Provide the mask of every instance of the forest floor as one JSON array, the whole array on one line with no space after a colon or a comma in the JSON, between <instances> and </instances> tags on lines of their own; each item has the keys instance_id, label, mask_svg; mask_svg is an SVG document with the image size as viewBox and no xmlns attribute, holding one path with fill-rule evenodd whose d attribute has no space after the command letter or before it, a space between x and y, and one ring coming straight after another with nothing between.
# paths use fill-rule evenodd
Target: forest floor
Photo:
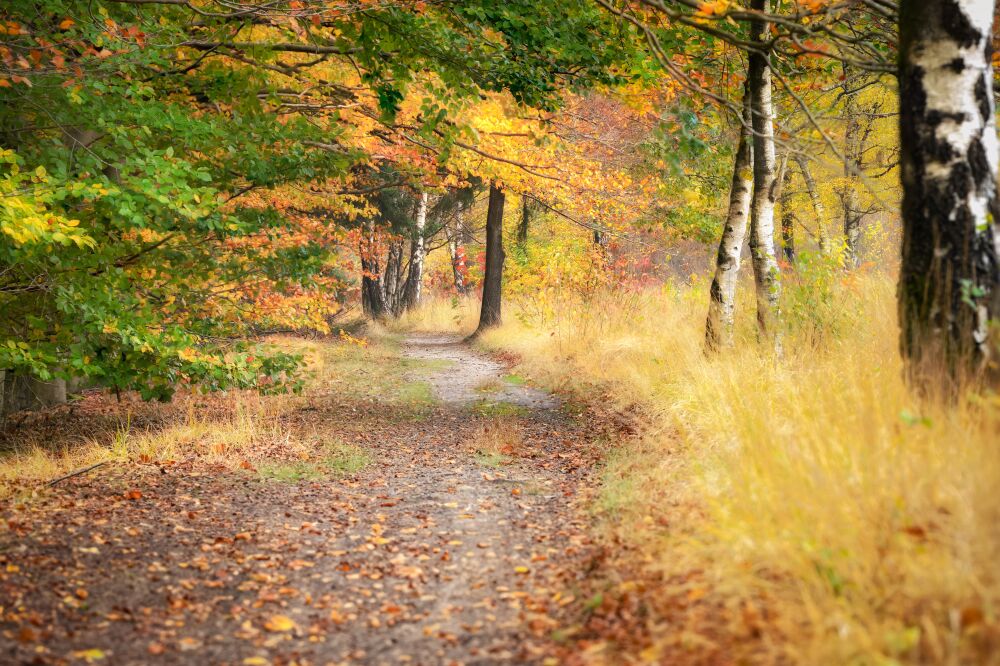
<instances>
[{"instance_id":1,"label":"forest floor","mask_svg":"<svg viewBox=\"0 0 1000 666\"><path fill-rule=\"evenodd\" d=\"M107 465L30 496L15 495L2 506L0 534L0 659L3 663L228 664L563 663L575 649L567 642L591 594L587 579L601 559L588 534L585 500L601 437L592 419L574 418L553 396L529 387L497 361L469 348L454 336L410 336L387 352L329 362L321 381L273 417L284 436L269 458L230 464L196 455L131 455L126 464ZM86 412L121 410L102 396L89 396L71 413L23 424L7 439L34 436L107 421ZM143 420L139 404L129 428L165 428L162 412ZM323 457L333 440L353 452L347 461ZM292 440L309 444L289 456L280 446ZM310 343L322 353L344 342ZM368 390L356 390L365 377L372 378ZM352 372L350 387L338 374ZM393 362L391 373L377 363Z\"/></svg>"}]
</instances>

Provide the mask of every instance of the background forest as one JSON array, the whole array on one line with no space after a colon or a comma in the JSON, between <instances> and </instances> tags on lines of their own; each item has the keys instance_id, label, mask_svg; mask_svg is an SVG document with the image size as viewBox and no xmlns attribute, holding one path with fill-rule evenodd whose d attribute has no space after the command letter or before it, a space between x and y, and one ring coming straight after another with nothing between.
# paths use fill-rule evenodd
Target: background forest
<instances>
[{"instance_id":1,"label":"background forest","mask_svg":"<svg viewBox=\"0 0 1000 666\"><path fill-rule=\"evenodd\" d=\"M562 646L545 663L995 663L1000 642L1000 537L997 370L996 145L992 3L973 0L590 0L467 2L355 0L12 0L0 8L0 409L5 420L0 475L9 539L20 539L17 524L50 500L45 483L97 466L121 470L193 459L220 475L247 472L314 480L308 444L287 419L320 397L398 400L408 417L427 419L432 398L414 388L398 343L419 332L458 333L508 364L508 381L555 392L567 417L601 425L587 444L590 485L576 506L602 558L567 607L571 618L540 631ZM500 410L473 436L475 455L503 466L526 446L521 412ZM339 443L318 475L350 475L372 464L372 451ZM27 617L0 595L0 617L11 643L45 642L18 629ZM316 433L342 441L352 426L328 419ZM981 78L963 87L933 69ZM939 178L955 191L914 186Z\"/></svg>"}]
</instances>

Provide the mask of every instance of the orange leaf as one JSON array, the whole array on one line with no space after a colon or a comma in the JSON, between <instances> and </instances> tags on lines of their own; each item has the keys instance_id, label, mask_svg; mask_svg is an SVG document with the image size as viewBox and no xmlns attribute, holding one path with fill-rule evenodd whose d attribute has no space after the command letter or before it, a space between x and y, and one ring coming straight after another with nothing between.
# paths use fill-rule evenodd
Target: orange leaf
<instances>
[{"instance_id":1,"label":"orange leaf","mask_svg":"<svg viewBox=\"0 0 1000 666\"><path fill-rule=\"evenodd\" d=\"M295 622L289 617L282 615L274 615L265 622L264 628L272 632L284 632L291 631L296 628Z\"/></svg>"}]
</instances>

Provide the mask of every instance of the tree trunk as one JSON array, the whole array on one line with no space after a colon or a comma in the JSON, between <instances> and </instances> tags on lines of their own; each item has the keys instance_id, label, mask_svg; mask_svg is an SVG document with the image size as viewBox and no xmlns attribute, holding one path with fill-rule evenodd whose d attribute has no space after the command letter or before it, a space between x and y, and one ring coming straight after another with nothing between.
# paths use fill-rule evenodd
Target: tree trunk
<instances>
[{"instance_id":1,"label":"tree trunk","mask_svg":"<svg viewBox=\"0 0 1000 666\"><path fill-rule=\"evenodd\" d=\"M366 225L366 232L362 237L359 243L359 253L362 271L362 308L365 315L372 319L382 318L385 314L385 304L382 293L381 278L375 240L374 223L370 220Z\"/></svg>"},{"instance_id":2,"label":"tree trunk","mask_svg":"<svg viewBox=\"0 0 1000 666\"><path fill-rule=\"evenodd\" d=\"M744 87L741 129L734 164L728 212L717 255L717 263L710 293L710 305L706 325L706 351L713 351L732 346L735 297L742 250L746 235L753 183L752 165L751 104L751 93L748 79Z\"/></svg>"},{"instance_id":3,"label":"tree trunk","mask_svg":"<svg viewBox=\"0 0 1000 666\"><path fill-rule=\"evenodd\" d=\"M396 318L401 312L403 286L402 281L403 247L403 241L399 239L390 240L382 286L386 312Z\"/></svg>"},{"instance_id":4,"label":"tree trunk","mask_svg":"<svg viewBox=\"0 0 1000 666\"><path fill-rule=\"evenodd\" d=\"M41 380L31 376L16 374L9 372L3 372L3 384L0 395L4 399L0 403L0 416L5 416L18 411L39 409L56 405L67 403L66 381L62 379Z\"/></svg>"},{"instance_id":5,"label":"tree trunk","mask_svg":"<svg viewBox=\"0 0 1000 666\"><path fill-rule=\"evenodd\" d=\"M516 238L518 245L523 248L526 244L528 239L531 216L531 209L529 203L529 199L527 195L522 195L522 204L521 219L517 229L517 234Z\"/></svg>"},{"instance_id":6,"label":"tree trunk","mask_svg":"<svg viewBox=\"0 0 1000 666\"><path fill-rule=\"evenodd\" d=\"M776 260L774 244L774 225L776 197L779 189L775 176L776 155L774 139L771 73L768 54L754 51L750 54L748 78L750 83L754 137L753 160L754 190L751 207L750 246L757 296L757 316L759 329L763 337L773 339L776 351L780 351L780 342L777 333L777 320L779 315L780 273ZM767 20L752 20L751 33L754 39L763 43L770 39ZM750 8L762 12L771 12L771 0L752 0Z\"/></svg>"},{"instance_id":7,"label":"tree trunk","mask_svg":"<svg viewBox=\"0 0 1000 666\"><path fill-rule=\"evenodd\" d=\"M415 234L411 244L411 257L404 298L404 308L409 309L418 305L421 299L425 252L425 240L424 236L426 223L428 200L428 193L422 193L418 206L415 224Z\"/></svg>"},{"instance_id":8,"label":"tree trunk","mask_svg":"<svg viewBox=\"0 0 1000 666\"><path fill-rule=\"evenodd\" d=\"M486 260L480 320L475 336L490 328L499 326L502 320L501 298L502 294L502 274L505 257L502 230L505 195L495 182L490 189L486 231Z\"/></svg>"},{"instance_id":9,"label":"tree trunk","mask_svg":"<svg viewBox=\"0 0 1000 666\"><path fill-rule=\"evenodd\" d=\"M795 259L795 226L797 219L792 205L790 188L792 179L792 171L786 166L784 171L781 195L780 197L781 219L782 251L785 259L789 265L794 265Z\"/></svg>"},{"instance_id":10,"label":"tree trunk","mask_svg":"<svg viewBox=\"0 0 1000 666\"><path fill-rule=\"evenodd\" d=\"M820 252L825 255L829 252L829 241L825 223L825 209L818 191L815 180L811 172L808 160L804 157L800 155L795 157L796 162L803 177L816 219L816 237Z\"/></svg>"},{"instance_id":11,"label":"tree trunk","mask_svg":"<svg viewBox=\"0 0 1000 666\"><path fill-rule=\"evenodd\" d=\"M899 299L902 354L907 363L908 376L918 389L931 393L952 392L971 380L984 377L994 386L1000 385L995 340L991 340L990 326L1000 315L1000 232L997 228L997 198L996 185L998 154L991 59L991 37L994 3L982 0L905 0L900 3L900 121L903 236Z\"/></svg>"},{"instance_id":12,"label":"tree trunk","mask_svg":"<svg viewBox=\"0 0 1000 666\"><path fill-rule=\"evenodd\" d=\"M446 226L446 232L448 236L448 246L451 265L453 270L455 290L459 296L468 296L468 287L465 282L466 263L465 262L464 249L458 244L458 237L460 233L461 222L456 227L456 229L449 230ZM460 221L461 210L456 215Z\"/></svg>"},{"instance_id":13,"label":"tree trunk","mask_svg":"<svg viewBox=\"0 0 1000 666\"><path fill-rule=\"evenodd\" d=\"M850 92L852 79L847 78L847 65L844 69L845 79L843 86L845 93L844 111L846 124L845 128L844 169L845 180L841 195L843 210L843 228L845 243L845 267L855 268L860 264L858 257L862 218L858 193L860 182L858 175L862 166L862 135L857 98Z\"/></svg>"}]
</instances>

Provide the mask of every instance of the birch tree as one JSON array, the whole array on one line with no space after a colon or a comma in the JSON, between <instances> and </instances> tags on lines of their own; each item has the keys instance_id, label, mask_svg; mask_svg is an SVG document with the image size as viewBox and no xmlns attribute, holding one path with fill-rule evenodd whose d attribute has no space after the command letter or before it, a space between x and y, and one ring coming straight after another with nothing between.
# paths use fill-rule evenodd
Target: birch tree
<instances>
[{"instance_id":1,"label":"birch tree","mask_svg":"<svg viewBox=\"0 0 1000 666\"><path fill-rule=\"evenodd\" d=\"M829 250L829 240L826 228L825 209L807 158L802 155L797 155L795 159L803 178L815 217L816 227L816 238L820 252L826 254Z\"/></svg>"},{"instance_id":2,"label":"birch tree","mask_svg":"<svg viewBox=\"0 0 1000 666\"><path fill-rule=\"evenodd\" d=\"M420 196L417 207L411 250L410 262L404 298L404 308L409 309L418 305L421 298L423 275L426 250L426 243L425 234L428 204L428 194L424 191Z\"/></svg>"},{"instance_id":3,"label":"birch tree","mask_svg":"<svg viewBox=\"0 0 1000 666\"><path fill-rule=\"evenodd\" d=\"M900 107L903 240L899 296L902 353L907 363L908 375L918 388L930 391L955 389L974 377L986 375L995 387L1000 383L991 331L1000 310L1000 272L998 268L997 191L996 185L998 154L991 59L994 6L993 0L905 0L900 3Z\"/></svg>"},{"instance_id":4,"label":"birch tree","mask_svg":"<svg viewBox=\"0 0 1000 666\"><path fill-rule=\"evenodd\" d=\"M445 228L451 266L453 272L454 284L457 294L461 296L467 296L469 291L465 281L465 263L464 252L459 243L462 227L462 209L460 208L455 215L455 223L452 229L449 223Z\"/></svg>"},{"instance_id":5,"label":"birch tree","mask_svg":"<svg viewBox=\"0 0 1000 666\"><path fill-rule=\"evenodd\" d=\"M784 258L789 264L794 264L796 251L795 242L795 227L797 219L791 199L792 170L786 166L784 173L780 200L781 217L781 234L782 240L781 247Z\"/></svg>"},{"instance_id":6,"label":"birch tree","mask_svg":"<svg viewBox=\"0 0 1000 666\"><path fill-rule=\"evenodd\" d=\"M845 264L850 268L856 268L859 262L858 249L861 232L862 217L858 193L861 184L858 175L861 169L863 153L860 116L856 94L851 91L851 84L856 78L847 77L847 67L844 66L845 80L843 85L844 97L845 140L844 149L844 174L845 182L841 192L843 212L843 227L845 246Z\"/></svg>"},{"instance_id":7,"label":"birch tree","mask_svg":"<svg viewBox=\"0 0 1000 666\"><path fill-rule=\"evenodd\" d=\"M728 212L717 255L716 267L710 293L710 303L706 326L706 350L713 351L732 346L735 297L742 251L746 236L753 184L752 161L751 110L750 84L748 79L744 87L741 129L734 164Z\"/></svg>"},{"instance_id":8,"label":"birch tree","mask_svg":"<svg viewBox=\"0 0 1000 666\"><path fill-rule=\"evenodd\" d=\"M780 274L775 255L774 238L775 205L779 186L776 180L776 156L774 136L770 53L762 47L751 51L749 58L748 79L750 88L753 135L753 170L754 188L751 206L750 245L757 297L757 315L759 330L764 337L773 337L777 349L779 345L776 327L779 312ZM769 22L761 17L750 21L752 38L762 45L768 44ZM752 0L751 9L763 13L771 12L771 0Z\"/></svg>"}]
</instances>

